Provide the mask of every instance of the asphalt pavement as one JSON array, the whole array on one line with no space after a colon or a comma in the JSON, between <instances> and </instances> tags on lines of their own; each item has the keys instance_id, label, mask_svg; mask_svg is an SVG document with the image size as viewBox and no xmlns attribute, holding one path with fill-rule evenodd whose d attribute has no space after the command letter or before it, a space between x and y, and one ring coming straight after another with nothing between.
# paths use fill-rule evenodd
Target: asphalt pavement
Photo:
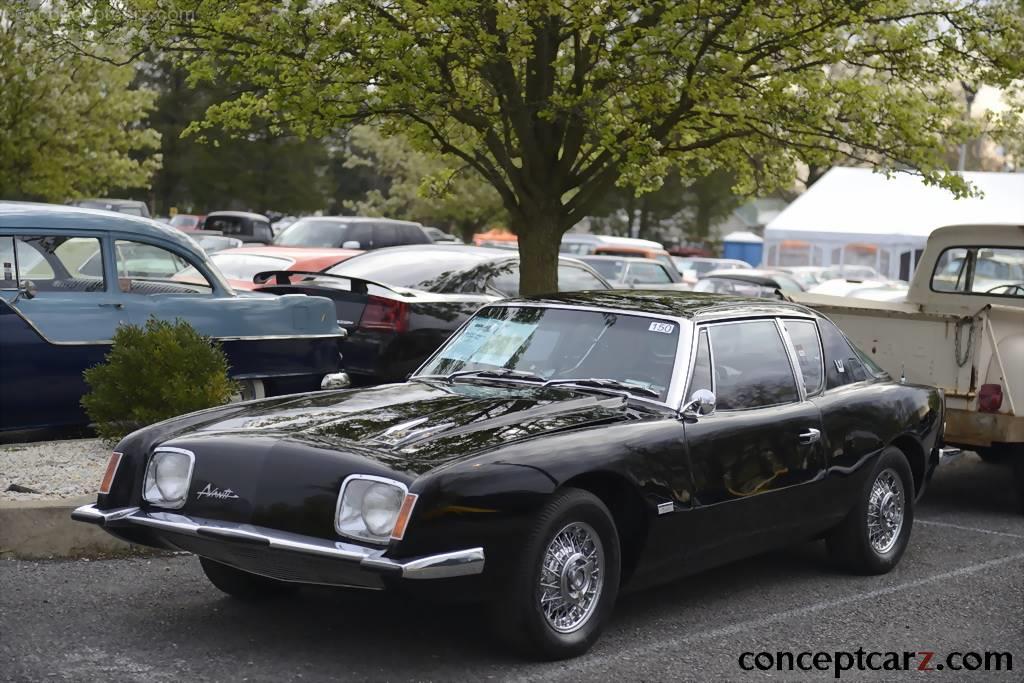
<instances>
[{"instance_id":1,"label":"asphalt pavement","mask_svg":"<svg viewBox=\"0 0 1024 683\"><path fill-rule=\"evenodd\" d=\"M840 680L1024 680L1024 519L1007 484L1007 471L969 455L941 469L918 511L910 547L896 571L881 577L848 576L830 567L822 543L808 543L720 568L663 587L624 596L600 643L586 656L566 662L534 663L510 657L489 636L479 609L405 601L388 595L305 589L292 599L255 605L233 602L206 582L194 557L185 556L99 561L0 561L0 681L275 681L370 680L545 681L835 680L836 671L758 671L755 662L778 661L777 652L846 653L883 653L867 663L883 666L887 652L931 652L929 672L845 671ZM945 664L954 652L953 665L970 666L978 661L963 653L1010 652L1013 671L953 671ZM915 670L926 656L916 655Z\"/></svg>"}]
</instances>

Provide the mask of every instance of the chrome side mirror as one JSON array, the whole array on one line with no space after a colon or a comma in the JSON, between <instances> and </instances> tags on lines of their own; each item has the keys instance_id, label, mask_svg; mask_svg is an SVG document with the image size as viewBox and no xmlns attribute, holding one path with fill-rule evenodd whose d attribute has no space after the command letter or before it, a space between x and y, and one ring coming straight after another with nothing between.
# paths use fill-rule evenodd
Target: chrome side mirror
<instances>
[{"instance_id":1,"label":"chrome side mirror","mask_svg":"<svg viewBox=\"0 0 1024 683\"><path fill-rule=\"evenodd\" d=\"M37 289L34 283L30 280L26 279L21 279L18 284L18 292L15 300L22 297L28 300L35 298L37 294Z\"/></svg>"},{"instance_id":2,"label":"chrome side mirror","mask_svg":"<svg viewBox=\"0 0 1024 683\"><path fill-rule=\"evenodd\" d=\"M685 406L683 410L684 417L692 418L709 415L715 411L716 403L716 399L715 395L712 391L705 389L697 389L692 395L689 402Z\"/></svg>"}]
</instances>

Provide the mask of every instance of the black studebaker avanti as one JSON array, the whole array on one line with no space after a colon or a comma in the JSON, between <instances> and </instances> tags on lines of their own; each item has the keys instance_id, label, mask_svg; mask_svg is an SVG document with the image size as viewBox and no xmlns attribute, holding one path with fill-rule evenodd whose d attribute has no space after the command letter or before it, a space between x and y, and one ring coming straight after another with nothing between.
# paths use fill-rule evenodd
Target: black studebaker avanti
<instances>
[{"instance_id":1,"label":"black studebaker avanti","mask_svg":"<svg viewBox=\"0 0 1024 683\"><path fill-rule=\"evenodd\" d=\"M910 538L914 505L939 458L943 421L942 395L935 389L894 382L825 318L799 305L687 293L630 291L581 293L503 301L483 307L405 383L234 404L173 419L133 433L116 447L96 504L80 508L73 515L132 542L193 552L216 587L241 598L267 596L304 583L377 589L410 588L489 601L502 634L538 657L576 656L592 646L609 617L621 586L662 581L798 540L823 537L840 564L859 573L883 573L897 564Z\"/></svg>"}]
</instances>

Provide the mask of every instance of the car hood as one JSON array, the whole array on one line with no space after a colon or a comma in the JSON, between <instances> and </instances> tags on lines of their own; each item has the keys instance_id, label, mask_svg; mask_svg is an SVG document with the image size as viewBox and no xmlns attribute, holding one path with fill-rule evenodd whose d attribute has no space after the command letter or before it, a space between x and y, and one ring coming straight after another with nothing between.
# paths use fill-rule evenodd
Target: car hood
<instances>
[{"instance_id":1,"label":"car hood","mask_svg":"<svg viewBox=\"0 0 1024 683\"><path fill-rule=\"evenodd\" d=\"M367 389L317 393L256 402L235 408L226 415L217 411L204 421L189 420L189 427L166 435L162 442L196 446L196 441L251 440L253 444L275 442L275 450L286 448L288 443L320 451L327 450L367 458L398 472L415 476L430 470L508 444L556 432L656 415L662 412L623 397L561 386L544 388L534 386L472 382L445 383L440 381L388 385Z\"/></svg>"}]
</instances>

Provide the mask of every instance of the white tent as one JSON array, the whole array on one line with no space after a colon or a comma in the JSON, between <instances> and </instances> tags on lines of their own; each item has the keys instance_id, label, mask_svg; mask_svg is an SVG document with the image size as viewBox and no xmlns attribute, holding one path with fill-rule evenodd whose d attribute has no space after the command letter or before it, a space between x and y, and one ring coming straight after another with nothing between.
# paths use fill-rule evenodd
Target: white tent
<instances>
[{"instance_id":1,"label":"white tent","mask_svg":"<svg viewBox=\"0 0 1024 683\"><path fill-rule=\"evenodd\" d=\"M765 227L764 266L832 265L845 264L870 265L887 277L909 279L929 234L936 228L952 224L1011 223L1024 224L1024 173L966 172L963 177L984 194L981 198L956 199L948 190L924 185L919 177L904 173L888 178L882 174L859 168L834 168L828 172Z\"/></svg>"}]
</instances>

